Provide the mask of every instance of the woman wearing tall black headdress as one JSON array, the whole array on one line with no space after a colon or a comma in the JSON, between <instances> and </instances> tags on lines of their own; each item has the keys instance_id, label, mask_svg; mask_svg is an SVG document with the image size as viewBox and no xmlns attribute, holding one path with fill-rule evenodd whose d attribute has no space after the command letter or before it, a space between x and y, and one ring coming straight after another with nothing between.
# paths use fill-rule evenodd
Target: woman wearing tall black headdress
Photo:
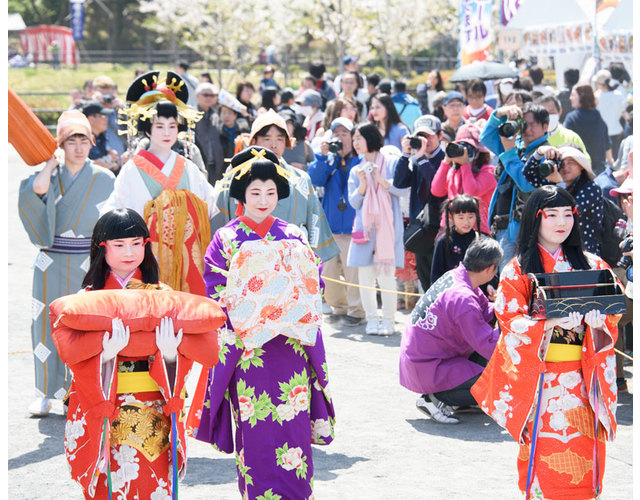
<instances>
[{"instance_id":1,"label":"woman wearing tall black headdress","mask_svg":"<svg viewBox=\"0 0 640 500\"><path fill-rule=\"evenodd\" d=\"M180 76L170 71L163 80L159 71L152 71L137 78L129 87L126 98L128 105L126 111L129 138L134 137L140 132L149 137L149 148L138 151L122 168L114 186L114 191L100 212L104 213L114 208L131 208L143 216L150 230L152 246L160 267L160 280L174 289L204 295L204 283L202 279L204 251L210 240L210 219L217 213L215 193L205 176L193 162L171 150L179 132L192 131L194 122L200 118L201 114L184 103L188 100L188 90Z\"/></svg>"},{"instance_id":2,"label":"woman wearing tall black headdress","mask_svg":"<svg viewBox=\"0 0 640 500\"><path fill-rule=\"evenodd\" d=\"M224 188L243 205L244 214L217 230L206 252L204 277L208 296L218 300L228 314L227 326L220 333L219 365L210 373L201 420L188 425L197 429L195 438L214 444L221 452L232 453L235 449L239 489L244 499L273 498L301 499L313 497L313 469L311 444L329 444L333 438L334 411L328 387L327 367L321 332L320 260L312 251L300 227L270 215L279 201L290 194L289 172L279 165L277 155L264 148L252 145L232 158L232 170L225 178Z\"/></svg>"}]
</instances>

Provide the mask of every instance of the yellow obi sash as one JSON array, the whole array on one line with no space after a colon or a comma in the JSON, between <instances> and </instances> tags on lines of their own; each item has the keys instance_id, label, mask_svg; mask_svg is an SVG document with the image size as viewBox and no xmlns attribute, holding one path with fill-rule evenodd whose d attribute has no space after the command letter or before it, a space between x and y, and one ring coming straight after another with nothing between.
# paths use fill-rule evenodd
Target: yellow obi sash
<instances>
[{"instance_id":1,"label":"yellow obi sash","mask_svg":"<svg viewBox=\"0 0 640 500\"><path fill-rule=\"evenodd\" d=\"M129 393L150 392L159 391L159 388L157 384L151 377L148 371L141 371L137 372L117 372L117 394Z\"/></svg>"},{"instance_id":2,"label":"yellow obi sash","mask_svg":"<svg viewBox=\"0 0 640 500\"><path fill-rule=\"evenodd\" d=\"M545 358L545 362L556 362L577 361L581 360L582 349L582 345L576 345L556 343L550 343Z\"/></svg>"}]
</instances>

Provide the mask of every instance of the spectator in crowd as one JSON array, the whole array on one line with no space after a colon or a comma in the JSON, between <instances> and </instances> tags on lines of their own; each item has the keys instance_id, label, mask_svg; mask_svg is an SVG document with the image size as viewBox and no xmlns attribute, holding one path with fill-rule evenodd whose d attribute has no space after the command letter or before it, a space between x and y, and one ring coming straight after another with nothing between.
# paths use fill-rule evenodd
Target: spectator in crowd
<instances>
[{"instance_id":1,"label":"spectator in crowd","mask_svg":"<svg viewBox=\"0 0 640 500\"><path fill-rule=\"evenodd\" d=\"M246 112L246 108L238 100L233 98L234 97L227 93L219 99L220 130L220 135L224 158L227 159L233 157L236 146L236 140L249 132L249 127L248 120L242 116Z\"/></svg>"},{"instance_id":2,"label":"spectator in crowd","mask_svg":"<svg viewBox=\"0 0 640 500\"><path fill-rule=\"evenodd\" d=\"M458 129L455 140L447 147L446 154L432 181L431 192L433 196L453 199L458 193L478 197L480 205L480 230L486 234L490 234L488 219L488 211L490 202L496 186L495 166L490 163L490 153L488 148L480 142L480 130L475 124L469 123L463 125ZM442 214L441 227L446 227L446 214ZM452 147L453 143L459 147ZM457 156L448 156L453 153Z\"/></svg>"},{"instance_id":3,"label":"spectator in crowd","mask_svg":"<svg viewBox=\"0 0 640 500\"><path fill-rule=\"evenodd\" d=\"M504 255L500 267L500 271L515 254L515 245L523 206L528 193L534 189L524 176L523 172L524 164L529 157L539 146L548 145L548 135L549 115L545 108L538 104L528 103L521 109L515 105L501 107L495 110L480 135L480 141L493 153L498 156L499 162L495 173L498 178L497 185L490 202L488 214L488 220L492 234L500 242ZM510 137L503 137L499 132L499 127L508 120L516 120L521 119L517 135Z\"/></svg>"},{"instance_id":4,"label":"spectator in crowd","mask_svg":"<svg viewBox=\"0 0 640 500\"><path fill-rule=\"evenodd\" d=\"M188 73L190 66L188 62L183 60L183 61L178 62L175 69L176 73L181 77L187 86L189 93L189 99L187 103L190 106L197 107L197 101L195 97L195 92L199 82L196 77Z\"/></svg>"},{"instance_id":5,"label":"spectator in crowd","mask_svg":"<svg viewBox=\"0 0 640 500\"><path fill-rule=\"evenodd\" d=\"M213 80L211 76L210 72L201 72L199 76L199 82L202 83L204 82L213 84Z\"/></svg>"},{"instance_id":6,"label":"spectator in crowd","mask_svg":"<svg viewBox=\"0 0 640 500\"><path fill-rule=\"evenodd\" d=\"M262 96L266 88L275 88L278 92L281 88L277 83L274 78L275 70L272 65L268 64L263 71L263 76L260 81L259 88L259 92Z\"/></svg>"},{"instance_id":7,"label":"spectator in crowd","mask_svg":"<svg viewBox=\"0 0 640 500\"><path fill-rule=\"evenodd\" d=\"M464 97L459 91L450 91L443 100L443 106L444 114L446 119L444 123L452 126L457 131L460 126L464 123L463 114L465 107Z\"/></svg>"},{"instance_id":8,"label":"spectator in crowd","mask_svg":"<svg viewBox=\"0 0 640 500\"><path fill-rule=\"evenodd\" d=\"M444 92L444 86L442 76L438 70L432 70L427 77L427 100L430 114L435 114L434 100L439 92Z\"/></svg>"},{"instance_id":9,"label":"spectator in crowd","mask_svg":"<svg viewBox=\"0 0 640 500\"><path fill-rule=\"evenodd\" d=\"M118 120L118 110L122 108L124 104L117 96L117 89L114 81L106 75L100 75L93 80L93 100L97 100L104 108L113 110L115 112L108 114L108 127L106 134L110 146L118 152L119 159L126 149L126 143L124 137L118 134L119 127Z\"/></svg>"},{"instance_id":10,"label":"spectator in crowd","mask_svg":"<svg viewBox=\"0 0 640 500\"><path fill-rule=\"evenodd\" d=\"M307 131L306 138L308 141L312 141L321 127L324 114L321 108L322 106L322 98L319 92L307 88L296 100L297 107L296 111L305 117L304 119L303 126Z\"/></svg>"},{"instance_id":11,"label":"spectator in crowd","mask_svg":"<svg viewBox=\"0 0 640 500\"><path fill-rule=\"evenodd\" d=\"M379 93L372 99L371 115L371 119L378 129L384 140L384 146L391 145L396 147L400 151L402 151L401 140L410 133L408 128L401 120L393 101L389 95L385 93Z\"/></svg>"},{"instance_id":12,"label":"spectator in crowd","mask_svg":"<svg viewBox=\"0 0 640 500\"><path fill-rule=\"evenodd\" d=\"M558 92L557 97L561 105L560 109L562 110L560 117L560 122L564 123L566 116L573 108L570 98L570 95L573 88L578 82L581 74L577 68L568 68L563 74L564 88Z\"/></svg>"},{"instance_id":13,"label":"spectator in crowd","mask_svg":"<svg viewBox=\"0 0 640 500\"><path fill-rule=\"evenodd\" d=\"M430 101L432 108L432 114L438 118L442 122L444 122L446 119L443 107L444 100L447 94L443 91L439 91L434 97L433 101ZM451 127L448 123L446 127ZM454 131L453 137L455 137L455 129ZM443 130L445 128L443 123Z\"/></svg>"},{"instance_id":14,"label":"spectator in crowd","mask_svg":"<svg viewBox=\"0 0 640 500\"><path fill-rule=\"evenodd\" d=\"M341 274L347 282L358 284L358 268L347 265L353 223L356 213L354 208L349 204L348 182L351 170L359 165L360 159L353 149L351 135L354 125L348 118L340 117L331 122L331 143L326 137L322 140L320 153L315 155L315 160L310 164L308 173L315 187L324 187L324 195L322 199L322 205L335 240L340 249L340 254L323 265L322 275L339 281ZM365 315L358 288L344 286L326 280L324 296L327 303L332 309L334 315L339 317L344 326L357 326L363 322ZM340 141L341 149L331 152L330 143L337 147L336 140Z\"/></svg>"},{"instance_id":15,"label":"spectator in crowd","mask_svg":"<svg viewBox=\"0 0 640 500\"><path fill-rule=\"evenodd\" d=\"M523 108L526 103L533 101L530 91L520 89L516 89L506 95L504 103L505 106L515 105L519 107L519 108Z\"/></svg>"},{"instance_id":16,"label":"spectator in crowd","mask_svg":"<svg viewBox=\"0 0 640 500\"><path fill-rule=\"evenodd\" d=\"M368 97L365 103L367 109L371 109L371 101L375 95L378 91L377 87L380 82L383 78L377 73L372 73L367 76L367 89Z\"/></svg>"},{"instance_id":17,"label":"spectator in crowd","mask_svg":"<svg viewBox=\"0 0 640 500\"><path fill-rule=\"evenodd\" d=\"M513 92L513 85L515 81L513 78L503 78L498 82L497 87L498 100L500 105L502 106L506 105L506 100L509 95Z\"/></svg>"},{"instance_id":18,"label":"spectator in crowd","mask_svg":"<svg viewBox=\"0 0 640 500\"><path fill-rule=\"evenodd\" d=\"M544 78L544 74L543 69L536 65L529 68L528 74L533 82L533 86L532 91L539 92L544 95L552 95L554 91L551 87L542 84Z\"/></svg>"},{"instance_id":19,"label":"spectator in crowd","mask_svg":"<svg viewBox=\"0 0 640 500\"><path fill-rule=\"evenodd\" d=\"M377 88L378 91L377 94L381 94L382 93L386 94L391 95L393 88L393 83L390 79L384 78L378 83Z\"/></svg>"},{"instance_id":20,"label":"spectator in crowd","mask_svg":"<svg viewBox=\"0 0 640 500\"><path fill-rule=\"evenodd\" d=\"M418 101L412 96L406 92L406 82L402 81L396 81L394 84L393 91L391 98L394 103L401 121L406 124L411 132L413 131L413 124L422 114Z\"/></svg>"},{"instance_id":21,"label":"spectator in crowd","mask_svg":"<svg viewBox=\"0 0 640 500\"><path fill-rule=\"evenodd\" d=\"M440 234L435 242L431 272L431 283L435 283L446 272L455 268L463 259L467 249L480 232L479 223L480 219L479 204L478 198L464 194L460 194L444 202L442 211L446 218L445 231Z\"/></svg>"},{"instance_id":22,"label":"spectator in crowd","mask_svg":"<svg viewBox=\"0 0 640 500\"><path fill-rule=\"evenodd\" d=\"M353 71L348 71L342 74L341 82L340 82L342 91L339 93L338 97L342 97L351 101L356 104L359 116L367 116L367 109L364 103L359 101L357 97L359 89L359 76L357 72Z\"/></svg>"},{"instance_id":23,"label":"spectator in crowd","mask_svg":"<svg viewBox=\"0 0 640 500\"><path fill-rule=\"evenodd\" d=\"M247 80L242 80L237 84L236 91L236 98L241 104L245 106L248 114L248 119L251 124L257 115L257 110L255 106L251 101L253 96L255 92L255 88L251 82Z\"/></svg>"},{"instance_id":24,"label":"spectator in crowd","mask_svg":"<svg viewBox=\"0 0 640 500\"><path fill-rule=\"evenodd\" d=\"M525 90L529 92L533 92L533 84L534 86L533 80L529 77L525 76L523 77L519 77L514 83L514 90Z\"/></svg>"},{"instance_id":25,"label":"spectator in crowd","mask_svg":"<svg viewBox=\"0 0 640 500\"><path fill-rule=\"evenodd\" d=\"M316 154L320 151L320 144L324 140L324 135L327 134L329 138L331 135L330 126L336 118L343 117L349 119L354 125L360 122L360 115L355 101L342 97L338 97L327 105L324 115L322 125L318 130L312 144L313 149Z\"/></svg>"},{"instance_id":26,"label":"spectator in crowd","mask_svg":"<svg viewBox=\"0 0 640 500\"><path fill-rule=\"evenodd\" d=\"M586 148L580 136L575 132L564 127L560 121L562 110L560 102L554 95L550 94L538 98L535 102L543 106L547 111L549 115L548 140L549 144L557 148L564 144L571 143L577 144L583 152L586 152Z\"/></svg>"},{"instance_id":27,"label":"spectator in crowd","mask_svg":"<svg viewBox=\"0 0 640 500\"><path fill-rule=\"evenodd\" d=\"M40 171L21 181L18 201L20 218L30 240L39 250L33 269L33 284L31 337L34 355L35 385L39 396L29 407L29 414L44 418L50 413L53 399L63 399L70 385L71 377L60 357L51 336L51 324L49 320L49 304L58 297L75 293L80 289L85 272L84 266L90 250L90 235L99 216L99 208L113 190L114 174L93 164L88 157L94 139L88 119L78 109L62 112L58 120L56 135L57 147L64 151L64 157L59 160L58 153L50 158Z\"/></svg>"},{"instance_id":28,"label":"spectator in crowd","mask_svg":"<svg viewBox=\"0 0 640 500\"><path fill-rule=\"evenodd\" d=\"M383 137L376 125L367 122L357 125L352 134L353 148L360 158L360 163L350 170L348 182L348 202L356 211L346 265L358 268L358 284L368 287L375 287L376 280L381 289L395 290L396 286L394 274L396 268L404 268L403 227L400 199L404 191L393 186L393 180L397 161L396 157L386 156L380 151L384 145ZM367 321L365 332L371 335L392 335L395 330L395 314L397 306L397 293L393 292L382 292L382 320L379 319L375 291L370 288L360 288L360 294Z\"/></svg>"},{"instance_id":29,"label":"spectator in crowd","mask_svg":"<svg viewBox=\"0 0 640 500\"><path fill-rule=\"evenodd\" d=\"M567 116L564 123L565 127L574 131L582 138L591 159L592 170L597 175L604 171L607 163L612 164L613 160L609 135L607 126L596 107L595 95L590 85L585 84L574 86L570 96L571 102L574 109Z\"/></svg>"},{"instance_id":30,"label":"spectator in crowd","mask_svg":"<svg viewBox=\"0 0 640 500\"><path fill-rule=\"evenodd\" d=\"M273 109L276 112L281 102L281 98L278 89L274 87L267 87L262 90L261 95L262 93L261 105L257 112L260 113Z\"/></svg>"},{"instance_id":31,"label":"spectator in crowd","mask_svg":"<svg viewBox=\"0 0 640 500\"><path fill-rule=\"evenodd\" d=\"M487 88L482 79L475 79L467 82L466 89L466 94L468 105L464 108L463 117L464 120L474 122L481 120L488 120L493 110L493 109L485 103Z\"/></svg>"},{"instance_id":32,"label":"spectator in crowd","mask_svg":"<svg viewBox=\"0 0 640 500\"><path fill-rule=\"evenodd\" d=\"M337 76L333 83L333 86L336 96L341 94L342 88L342 80L347 73L351 72L355 73L358 82L358 88L355 92L355 99L362 102L364 104L366 101L366 94L367 82L365 77L359 73L358 57L348 55L343 58L343 73Z\"/></svg>"},{"instance_id":33,"label":"spectator in crowd","mask_svg":"<svg viewBox=\"0 0 640 500\"><path fill-rule=\"evenodd\" d=\"M440 224L440 207L446 197L436 197L431 194L431 186L433 179L445 156L444 150L440 146L443 134L441 123L439 119L432 115L424 115L414 122L414 137L419 137L422 145L418 151L412 150L409 137L405 136L402 140L402 149L403 153L397 164L394 179L394 186L401 189L410 188L409 205L409 219L412 223L423 210L427 210L430 229L430 246L423 249L422 253L415 253L416 269L423 291L427 290L431 284L430 277L434 240Z\"/></svg>"},{"instance_id":34,"label":"spectator in crowd","mask_svg":"<svg viewBox=\"0 0 640 500\"><path fill-rule=\"evenodd\" d=\"M418 409L437 422L445 424L458 424L459 420L454 414L453 407L469 407L477 404L470 390L480 376L492 355L500 334L499 329L491 325L495 322L494 308L479 287L493 279L502 256L502 250L496 241L487 237L474 239L469 247L461 264L435 281L414 308L401 340L399 367L399 381L402 386L421 395L415 403Z\"/></svg>"},{"instance_id":35,"label":"spectator in crowd","mask_svg":"<svg viewBox=\"0 0 640 500\"><path fill-rule=\"evenodd\" d=\"M208 180L212 185L221 178L226 167L224 163L225 154L223 150L220 134L220 130L222 126L220 118L217 112L218 104L218 90L216 86L208 82L201 82L196 88L197 109L203 113L202 117L195 125L194 133L195 143L200 151L207 173Z\"/></svg>"},{"instance_id":36,"label":"spectator in crowd","mask_svg":"<svg viewBox=\"0 0 640 500\"><path fill-rule=\"evenodd\" d=\"M84 82L83 88L84 98L85 100L89 100L93 98L94 91L93 86L93 79L89 79Z\"/></svg>"},{"instance_id":37,"label":"spectator in crowd","mask_svg":"<svg viewBox=\"0 0 640 500\"><path fill-rule=\"evenodd\" d=\"M529 498L588 498L599 496L604 473L605 441L614 437L616 425L615 415L616 401L614 344L617 337L618 315L605 315L597 310L565 313L565 317L534 320L531 315L532 290L529 273L567 273L574 270L607 269L607 264L600 258L583 254L575 201L567 191L556 186L544 186L535 190L526 202L517 244L518 252L502 273L495 306L495 312L501 333L490 361L471 391L483 411L489 415L519 443L517 465L520 489ZM545 458L554 456L561 457L571 456L574 461L585 465L577 475L566 474L557 468L557 463Z\"/></svg>"},{"instance_id":38,"label":"spectator in crowd","mask_svg":"<svg viewBox=\"0 0 640 500\"><path fill-rule=\"evenodd\" d=\"M283 110L289 110L293 111L293 107L295 103L295 97L293 91L289 89L285 89L280 95L280 103L277 109L278 113Z\"/></svg>"},{"instance_id":39,"label":"spectator in crowd","mask_svg":"<svg viewBox=\"0 0 640 500\"><path fill-rule=\"evenodd\" d=\"M336 93L332 85L330 84L324 79L326 70L325 64L319 61L315 61L310 64L309 71L312 76L316 79L316 85L315 89L319 92L322 98L322 104L321 108L323 112L326 108L327 103L336 98Z\"/></svg>"},{"instance_id":40,"label":"spectator in crowd","mask_svg":"<svg viewBox=\"0 0 640 500\"><path fill-rule=\"evenodd\" d=\"M622 62L610 62L608 69L612 76L612 78L610 82L610 86L614 88L614 90L618 91L626 98L628 97L631 77Z\"/></svg>"},{"instance_id":41,"label":"spectator in crowd","mask_svg":"<svg viewBox=\"0 0 640 500\"><path fill-rule=\"evenodd\" d=\"M104 108L97 100L85 101L82 111L89 121L93 135L94 143L89 152L89 157L95 164L116 172L120 170L120 162L118 152L108 140L106 132L108 128L108 120L109 115L114 113L113 109Z\"/></svg>"},{"instance_id":42,"label":"spectator in crowd","mask_svg":"<svg viewBox=\"0 0 640 500\"><path fill-rule=\"evenodd\" d=\"M606 68L598 71L594 77L594 81L597 88L595 94L597 102L596 108L607 126L613 159L616 160L620 144L623 137L623 129L621 123L621 118L625 109L626 103L626 94L621 93L618 89L618 85L614 86L611 82L612 78L611 74Z\"/></svg>"},{"instance_id":43,"label":"spectator in crowd","mask_svg":"<svg viewBox=\"0 0 640 500\"><path fill-rule=\"evenodd\" d=\"M70 99L71 103L67 110L78 109L82 107L82 103L84 100L84 96L83 91L77 88L73 88L70 92Z\"/></svg>"},{"instance_id":44,"label":"spectator in crowd","mask_svg":"<svg viewBox=\"0 0 640 500\"><path fill-rule=\"evenodd\" d=\"M317 83L317 79L310 74L306 74L302 80L296 96L299 96L304 90L309 89L316 90Z\"/></svg>"},{"instance_id":45,"label":"spectator in crowd","mask_svg":"<svg viewBox=\"0 0 640 500\"><path fill-rule=\"evenodd\" d=\"M603 196L601 189L593 180L594 176L588 156L575 144L565 144L558 148L551 146L541 146L530 156L525 165L524 175L528 182L535 188L549 184L561 184L574 198L578 208L580 228L584 249L596 255L600 255L600 246L598 236L598 232L602 225L604 213ZM544 159L553 163L553 171L547 176L541 175L539 168Z\"/></svg>"},{"instance_id":46,"label":"spectator in crowd","mask_svg":"<svg viewBox=\"0 0 640 500\"><path fill-rule=\"evenodd\" d=\"M629 153L633 150L633 110L632 104L627 107L625 128L627 129L628 135L621 141L617 158L613 165L614 170L618 170L627 168L628 164Z\"/></svg>"},{"instance_id":47,"label":"spectator in crowd","mask_svg":"<svg viewBox=\"0 0 640 500\"><path fill-rule=\"evenodd\" d=\"M283 158L283 154L286 148L292 146L291 140L285 120L274 111L270 110L259 115L253 122L248 140L249 144L264 147L273 152L279 160L281 167L289 172L290 178L289 182L290 196L279 201L272 215L302 228L307 235L309 243L314 252L325 262L339 254L340 250L334 240L326 217L308 174L303 170L292 167ZM212 228L214 232L235 217L240 211L237 204L226 189L216 189L217 195L217 206L218 212L212 222ZM230 179L228 173L223 179L222 183L228 183Z\"/></svg>"},{"instance_id":48,"label":"spectator in crowd","mask_svg":"<svg viewBox=\"0 0 640 500\"><path fill-rule=\"evenodd\" d=\"M306 139L306 130L302 125L300 117L292 110L281 110L278 114L285 120L290 137L294 137L294 143L293 147L284 149L283 157L288 164L296 168L307 171L309 164L315 160L314 152L310 144Z\"/></svg>"}]
</instances>

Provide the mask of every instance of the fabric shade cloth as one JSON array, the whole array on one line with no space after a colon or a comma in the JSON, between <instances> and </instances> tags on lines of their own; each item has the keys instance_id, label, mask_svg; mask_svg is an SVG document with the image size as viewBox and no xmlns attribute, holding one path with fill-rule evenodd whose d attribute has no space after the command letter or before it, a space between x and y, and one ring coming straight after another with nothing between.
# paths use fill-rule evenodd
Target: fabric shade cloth
<instances>
[{"instance_id":1,"label":"fabric shade cloth","mask_svg":"<svg viewBox=\"0 0 640 500\"><path fill-rule=\"evenodd\" d=\"M483 62L474 62L460 68L454 72L449 81L454 82L460 82L475 79L489 80L503 78L518 78L518 73L507 65L499 62L481 61Z\"/></svg>"},{"instance_id":2,"label":"fabric shade cloth","mask_svg":"<svg viewBox=\"0 0 640 500\"><path fill-rule=\"evenodd\" d=\"M30 166L34 166L46 161L53 156L56 149L56 140L44 125L18 95L10 88L8 90L8 137L9 141L14 147L23 160Z\"/></svg>"},{"instance_id":3,"label":"fabric shade cloth","mask_svg":"<svg viewBox=\"0 0 640 500\"><path fill-rule=\"evenodd\" d=\"M41 25L36 27L29 27L20 33L21 49L23 53L31 53L33 57L33 62L42 62L51 61L53 57L50 46L53 41L57 41L59 48L60 62L69 65L75 65L78 61L77 49L71 28L60 26Z\"/></svg>"}]
</instances>

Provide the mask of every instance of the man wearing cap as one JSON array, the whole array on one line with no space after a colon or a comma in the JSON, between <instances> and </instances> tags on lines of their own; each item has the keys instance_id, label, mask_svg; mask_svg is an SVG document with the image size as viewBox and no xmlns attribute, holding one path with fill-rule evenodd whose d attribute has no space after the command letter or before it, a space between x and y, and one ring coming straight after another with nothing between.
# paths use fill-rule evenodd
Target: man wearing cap
<instances>
[{"instance_id":1,"label":"man wearing cap","mask_svg":"<svg viewBox=\"0 0 640 500\"><path fill-rule=\"evenodd\" d=\"M524 175L534 188L549 184L557 184L569 191L575 199L578 208L583 245L586 250L600 257L600 244L598 236L602 224L604 213L604 203L602 191L598 185L593 182L594 176L589 157L574 144L567 144L558 148L551 146L541 146L530 156L525 165ZM540 174L539 167L545 158L549 160L556 160L560 162L555 165L551 174L545 177Z\"/></svg>"},{"instance_id":2,"label":"man wearing cap","mask_svg":"<svg viewBox=\"0 0 640 500\"><path fill-rule=\"evenodd\" d=\"M207 172L208 181L213 185L215 181L221 178L225 168L224 161L224 155L220 135L221 121L217 112L218 106L218 90L216 86L208 82L201 82L196 89L197 110L203 113L202 117L195 125L194 133L195 139L195 143L201 153Z\"/></svg>"},{"instance_id":3,"label":"man wearing cap","mask_svg":"<svg viewBox=\"0 0 640 500\"><path fill-rule=\"evenodd\" d=\"M71 377L60 359L51 337L51 332L48 314L49 304L58 297L75 293L80 289L82 281L89 267L90 244L93 227L99 217L99 211L113 190L115 177L112 172L96 165L87 157L94 141L89 121L80 110L69 110L61 114L57 126L57 149L55 155L48 160L42 170L22 181L19 190L19 208L20 218L31 242L40 250L34 264L32 311L32 336L37 400L28 408L31 414L37 416L47 416L51 408L51 399L62 399L68 390Z\"/></svg>"},{"instance_id":4,"label":"man wearing cap","mask_svg":"<svg viewBox=\"0 0 640 500\"><path fill-rule=\"evenodd\" d=\"M446 119L443 125L450 125L455 131L465 122L463 116L465 108L465 103L464 96L459 91L451 91L444 96L443 105L444 114Z\"/></svg>"},{"instance_id":5,"label":"man wearing cap","mask_svg":"<svg viewBox=\"0 0 640 500\"><path fill-rule=\"evenodd\" d=\"M305 117L303 124L307 131L306 139L311 142L315 136L317 131L321 127L324 114L321 108L322 106L322 98L319 92L311 89L306 89L300 96L296 98L297 109L295 111Z\"/></svg>"},{"instance_id":6,"label":"man wearing cap","mask_svg":"<svg viewBox=\"0 0 640 500\"><path fill-rule=\"evenodd\" d=\"M346 265L355 213L355 209L348 202L348 180L351 169L358 165L360 161L353 149L351 135L354 125L348 118L338 117L331 124L332 140L337 138L342 144L342 149L336 152L330 152L326 134L320 145L320 153L315 155L315 161L310 164L308 172L314 186L325 188L322 205L334 238L340 249L340 255L324 264L322 272L323 276L336 279L342 274L347 282L358 283L358 268ZM365 315L361 302L359 290L354 287L347 287L325 280L325 300L336 316L341 316L342 323L346 326L357 326L363 322Z\"/></svg>"},{"instance_id":7,"label":"man wearing cap","mask_svg":"<svg viewBox=\"0 0 640 500\"><path fill-rule=\"evenodd\" d=\"M97 100L85 101L82 111L87 118L90 125L93 136L93 146L89 153L89 158L98 165L117 172L120 168L120 160L118 152L108 140L107 133L109 116L114 114L114 110L103 107Z\"/></svg>"},{"instance_id":8,"label":"man wearing cap","mask_svg":"<svg viewBox=\"0 0 640 500\"><path fill-rule=\"evenodd\" d=\"M291 195L286 198L279 200L272 215L302 228L307 234L310 245L316 254L325 262L339 254L340 250L333 237L323 209L313 188L309 175L305 172L288 165L282 158L285 148L291 147L291 141L285 120L272 109L259 115L253 122L248 144L261 146L271 150L278 158L282 167L292 175L289 181ZM230 197L228 190L224 189L220 183L216 183L217 207L219 211L212 220L212 232L223 226L241 212L235 199Z\"/></svg>"},{"instance_id":9,"label":"man wearing cap","mask_svg":"<svg viewBox=\"0 0 640 500\"><path fill-rule=\"evenodd\" d=\"M349 72L354 72L360 76L361 79L362 89L367 89L367 83L365 75L359 75L359 72L358 58L354 56L350 55L346 55L343 59L343 73L337 76L333 83L333 88L336 95L340 94L342 88L341 81L345 74ZM358 100L365 96L359 95L358 94Z\"/></svg>"},{"instance_id":10,"label":"man wearing cap","mask_svg":"<svg viewBox=\"0 0 640 500\"><path fill-rule=\"evenodd\" d=\"M492 234L501 244L504 254L499 268L500 272L515 254L515 244L519 229L521 212L528 194L535 189L524 176L524 164L537 148L548 144L549 112L540 105L528 101L521 110L517 105L503 106L493 111L480 135L480 141L493 153L498 156L499 162L495 172L498 182L489 206L488 216ZM498 128L508 120L518 120L519 131L512 137L502 137Z\"/></svg>"},{"instance_id":11,"label":"man wearing cap","mask_svg":"<svg viewBox=\"0 0 640 500\"><path fill-rule=\"evenodd\" d=\"M436 197L431 194L431 183L445 155L439 144L443 135L441 121L433 115L423 115L414 122L414 137L419 137L422 144L419 150L412 150L410 144L410 137L406 136L402 140L403 153L397 164L393 183L396 188L410 188L410 201L409 210L410 222L414 221L420 212L427 206L429 213L429 220L432 224L434 240L440 224L440 206L447 197ZM433 256L433 243L430 248L425 248L424 253L416 254L416 268L423 290L427 290L430 285L431 263Z\"/></svg>"}]
</instances>

